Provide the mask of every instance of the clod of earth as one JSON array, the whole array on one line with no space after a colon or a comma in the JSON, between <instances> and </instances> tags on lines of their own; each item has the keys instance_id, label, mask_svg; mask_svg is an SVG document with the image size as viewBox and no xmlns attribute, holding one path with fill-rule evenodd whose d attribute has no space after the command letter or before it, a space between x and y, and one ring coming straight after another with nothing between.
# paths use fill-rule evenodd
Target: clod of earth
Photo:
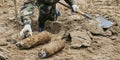
<instances>
[{"instance_id":1,"label":"clod of earth","mask_svg":"<svg viewBox=\"0 0 120 60\"><path fill-rule=\"evenodd\" d=\"M90 36L88 35L87 31L83 31L85 30L81 31L83 30L79 31L74 31L70 33L71 39L72 40L71 44L71 48L80 48L82 46L87 46L85 47L90 46L91 46L92 41L91 40Z\"/></svg>"},{"instance_id":2,"label":"clod of earth","mask_svg":"<svg viewBox=\"0 0 120 60\"><path fill-rule=\"evenodd\" d=\"M82 28L87 30L91 32L93 34L99 34L103 35L104 34L104 30L101 28L99 28L97 24L98 24L98 23L94 21L90 21L90 24L89 22L85 22L82 24Z\"/></svg>"},{"instance_id":3,"label":"clod of earth","mask_svg":"<svg viewBox=\"0 0 120 60\"><path fill-rule=\"evenodd\" d=\"M4 46L8 45L6 41L1 40L0 42L0 46Z\"/></svg>"}]
</instances>

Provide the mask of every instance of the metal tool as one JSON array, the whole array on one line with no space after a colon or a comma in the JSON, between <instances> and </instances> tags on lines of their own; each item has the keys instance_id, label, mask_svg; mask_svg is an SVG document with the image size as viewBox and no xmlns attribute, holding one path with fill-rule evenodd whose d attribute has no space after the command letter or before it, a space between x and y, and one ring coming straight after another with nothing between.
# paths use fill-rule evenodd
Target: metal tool
<instances>
[{"instance_id":1,"label":"metal tool","mask_svg":"<svg viewBox=\"0 0 120 60\"><path fill-rule=\"evenodd\" d=\"M106 19L105 20L102 16L96 17L98 18L93 17L90 15L79 10L80 11L76 11L76 13L78 13L87 18L91 20L94 20L98 22L98 27L104 28L108 28L113 25L113 22L109 21ZM61 2L58 3L60 4L70 9L71 9L71 7Z\"/></svg>"}]
</instances>

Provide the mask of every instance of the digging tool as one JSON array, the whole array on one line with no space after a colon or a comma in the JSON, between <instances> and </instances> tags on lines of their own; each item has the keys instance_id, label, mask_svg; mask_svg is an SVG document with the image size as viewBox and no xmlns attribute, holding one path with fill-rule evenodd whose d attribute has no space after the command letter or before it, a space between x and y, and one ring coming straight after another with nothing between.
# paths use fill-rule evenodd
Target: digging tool
<instances>
[{"instance_id":1,"label":"digging tool","mask_svg":"<svg viewBox=\"0 0 120 60\"><path fill-rule=\"evenodd\" d=\"M80 11L76 11L76 13L78 13L87 18L91 20L94 20L98 22L98 27L103 28L108 28L113 25L113 22L109 21L106 19L105 20L102 16L96 17L98 18L93 17L90 15L79 10ZM70 9L71 9L71 7L61 2L58 3L60 4Z\"/></svg>"}]
</instances>

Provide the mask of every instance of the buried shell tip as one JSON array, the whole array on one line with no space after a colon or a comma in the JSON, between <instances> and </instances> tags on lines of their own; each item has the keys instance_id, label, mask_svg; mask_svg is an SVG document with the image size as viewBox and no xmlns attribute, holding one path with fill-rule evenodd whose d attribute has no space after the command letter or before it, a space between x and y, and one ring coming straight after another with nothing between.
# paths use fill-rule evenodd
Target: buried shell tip
<instances>
[{"instance_id":1,"label":"buried shell tip","mask_svg":"<svg viewBox=\"0 0 120 60\"><path fill-rule=\"evenodd\" d=\"M43 57L44 59L47 55L45 51L43 51L38 54L39 58L43 59Z\"/></svg>"}]
</instances>

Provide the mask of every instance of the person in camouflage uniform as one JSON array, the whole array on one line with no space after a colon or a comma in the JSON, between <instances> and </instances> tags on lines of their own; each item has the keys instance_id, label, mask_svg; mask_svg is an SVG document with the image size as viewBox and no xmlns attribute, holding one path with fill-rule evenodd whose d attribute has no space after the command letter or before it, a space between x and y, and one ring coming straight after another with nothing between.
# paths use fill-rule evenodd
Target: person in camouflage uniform
<instances>
[{"instance_id":1,"label":"person in camouflage uniform","mask_svg":"<svg viewBox=\"0 0 120 60\"><path fill-rule=\"evenodd\" d=\"M24 39L25 35L24 32L27 31L29 31L29 34L32 35L31 22L31 18L29 18L33 15L34 11L32 10L34 10L34 6L38 6L39 12L38 23L39 21L38 25L39 23L39 30L40 32L43 31L46 20L53 20L53 21L57 20L57 18L60 14L59 10L57 9L56 8L56 4L61 0L24 0L24 2L23 6L20 11L20 14L21 22L23 22L24 26L20 33L21 37L23 37ZM70 6L72 10L72 12L76 12L77 8L78 8L77 5L76 6L73 0L64 0L69 6L70 4Z\"/></svg>"}]
</instances>

